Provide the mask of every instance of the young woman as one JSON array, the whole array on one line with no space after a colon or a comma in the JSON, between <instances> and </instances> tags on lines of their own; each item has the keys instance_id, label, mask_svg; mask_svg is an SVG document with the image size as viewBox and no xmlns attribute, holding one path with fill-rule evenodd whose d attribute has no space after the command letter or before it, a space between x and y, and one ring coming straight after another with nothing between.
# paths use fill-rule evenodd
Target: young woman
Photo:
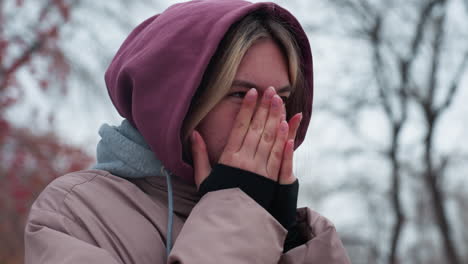
<instances>
[{"instance_id":1,"label":"young woman","mask_svg":"<svg viewBox=\"0 0 468 264\"><path fill-rule=\"evenodd\" d=\"M298 182L293 173L293 152L303 141L311 115L312 97L312 59L308 40L299 23L288 11L273 3L253 3L237 0L203 0L177 4L137 26L123 43L106 72L105 79L112 102L124 120L120 126L103 125L99 132L102 138L97 147L97 163L92 169L70 173L55 180L44 190L32 206L25 232L26 263L317 263L349 263L349 259L332 223L309 208L296 209Z\"/></svg>"}]
</instances>

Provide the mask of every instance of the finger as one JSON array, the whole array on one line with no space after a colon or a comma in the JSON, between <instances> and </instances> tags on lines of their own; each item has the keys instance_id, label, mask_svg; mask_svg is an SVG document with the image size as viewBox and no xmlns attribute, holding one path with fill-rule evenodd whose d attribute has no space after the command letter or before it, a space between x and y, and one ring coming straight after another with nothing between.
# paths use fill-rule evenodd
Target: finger
<instances>
[{"instance_id":1,"label":"finger","mask_svg":"<svg viewBox=\"0 0 468 264\"><path fill-rule=\"evenodd\" d=\"M271 105L269 111L268 117L256 152L254 158L262 164L266 164L275 140L278 130L278 126L280 125L280 121L282 113L282 100L278 95L274 95L272 99Z\"/></svg>"},{"instance_id":2,"label":"finger","mask_svg":"<svg viewBox=\"0 0 468 264\"><path fill-rule=\"evenodd\" d=\"M247 132L250 125L253 114L256 106L257 98L258 94L255 88L251 88L247 93L242 103L242 105L236 117L232 130L225 147L225 151L231 152L233 153L239 151L244 139L245 135Z\"/></svg>"},{"instance_id":3,"label":"finger","mask_svg":"<svg viewBox=\"0 0 468 264\"><path fill-rule=\"evenodd\" d=\"M285 104L283 104L282 109L282 113L280 122L284 120L286 120L286 115L287 117L286 112L287 114Z\"/></svg>"},{"instance_id":4,"label":"finger","mask_svg":"<svg viewBox=\"0 0 468 264\"><path fill-rule=\"evenodd\" d=\"M294 140L288 140L285 145L284 149L283 156L280 173L279 174L279 183L282 184L293 184L296 179L293 173L293 160L294 144Z\"/></svg>"},{"instance_id":5,"label":"finger","mask_svg":"<svg viewBox=\"0 0 468 264\"><path fill-rule=\"evenodd\" d=\"M272 175L271 179L277 181L278 179L278 173L280 170L282 163L284 153L285 143L287 139L288 133L288 124L284 119L280 124L278 128L277 133L274 144L271 150L269 157L268 156L267 171L269 176Z\"/></svg>"},{"instance_id":6,"label":"finger","mask_svg":"<svg viewBox=\"0 0 468 264\"><path fill-rule=\"evenodd\" d=\"M243 143L240 150L243 154L253 158L256 150L265 125L269 110L272 97L277 93L273 87L269 87L264 93L260 105L256 111L250 126L248 130Z\"/></svg>"},{"instance_id":7,"label":"finger","mask_svg":"<svg viewBox=\"0 0 468 264\"><path fill-rule=\"evenodd\" d=\"M289 122L289 134L288 139L293 140L295 140L296 134L302 120L302 113L298 113L291 118Z\"/></svg>"},{"instance_id":8,"label":"finger","mask_svg":"<svg viewBox=\"0 0 468 264\"><path fill-rule=\"evenodd\" d=\"M201 135L197 131L193 131L191 138L192 144L192 151L194 171L194 177L197 188L197 190L200 185L208 176L211 171L211 167L207 151L206 145Z\"/></svg>"},{"instance_id":9,"label":"finger","mask_svg":"<svg viewBox=\"0 0 468 264\"><path fill-rule=\"evenodd\" d=\"M283 152L283 156L279 176L279 183L282 184L290 184L294 182L295 178L293 174L293 161L294 145L294 141L290 139L288 139L284 146Z\"/></svg>"}]
</instances>

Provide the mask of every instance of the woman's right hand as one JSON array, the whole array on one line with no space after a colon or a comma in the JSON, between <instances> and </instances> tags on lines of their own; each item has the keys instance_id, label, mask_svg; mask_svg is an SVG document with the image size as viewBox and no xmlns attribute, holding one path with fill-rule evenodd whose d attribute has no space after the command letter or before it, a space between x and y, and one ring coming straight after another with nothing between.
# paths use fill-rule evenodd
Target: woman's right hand
<instances>
[{"instance_id":1,"label":"woman's right hand","mask_svg":"<svg viewBox=\"0 0 468 264\"><path fill-rule=\"evenodd\" d=\"M277 94L273 87L269 87L264 93L256 111L258 93L254 88L250 89L245 96L240 110L237 116L228 140L223 152L218 162L222 164L252 172L270 179L274 181L278 181L278 175L283 173L284 168L282 169L285 147L285 143L287 149L292 148L293 142L290 136L295 135L301 119L296 117L291 118L292 125L290 130L289 125L285 120L285 112L282 100ZM211 169L208 156L204 142L200 134L196 131L192 135L192 149L194 161L195 177L197 188L210 173ZM292 151L286 151L291 153L288 161L292 164Z\"/></svg>"},{"instance_id":2,"label":"woman's right hand","mask_svg":"<svg viewBox=\"0 0 468 264\"><path fill-rule=\"evenodd\" d=\"M287 139L288 129L288 123L281 118L284 111L282 99L277 95L274 88L269 87L264 93L255 112L257 92L254 88L248 92L234 123L232 131L222 154L219 160L219 163L249 171L268 178L274 181L278 181L278 173L280 169L284 145Z\"/></svg>"}]
</instances>

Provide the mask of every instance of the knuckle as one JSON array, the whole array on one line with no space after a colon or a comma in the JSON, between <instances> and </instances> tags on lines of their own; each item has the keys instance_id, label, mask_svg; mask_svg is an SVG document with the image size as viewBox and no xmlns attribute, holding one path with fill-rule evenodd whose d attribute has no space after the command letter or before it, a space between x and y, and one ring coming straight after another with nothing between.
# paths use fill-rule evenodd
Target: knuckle
<instances>
[{"instance_id":1,"label":"knuckle","mask_svg":"<svg viewBox=\"0 0 468 264\"><path fill-rule=\"evenodd\" d=\"M266 143L270 143L272 142L274 137L273 138L273 134L267 131L266 130L263 134L262 138Z\"/></svg>"},{"instance_id":2,"label":"knuckle","mask_svg":"<svg viewBox=\"0 0 468 264\"><path fill-rule=\"evenodd\" d=\"M238 129L245 127L246 124L244 124L246 123L241 121L237 123L236 124L235 128Z\"/></svg>"},{"instance_id":3,"label":"knuckle","mask_svg":"<svg viewBox=\"0 0 468 264\"><path fill-rule=\"evenodd\" d=\"M261 130L261 125L259 121L255 120L254 122L253 120L251 127L252 131L253 131L257 132Z\"/></svg>"},{"instance_id":4,"label":"knuckle","mask_svg":"<svg viewBox=\"0 0 468 264\"><path fill-rule=\"evenodd\" d=\"M272 152L274 158L278 160L281 160L282 158L282 151L276 150L274 152L273 150L273 154Z\"/></svg>"}]
</instances>

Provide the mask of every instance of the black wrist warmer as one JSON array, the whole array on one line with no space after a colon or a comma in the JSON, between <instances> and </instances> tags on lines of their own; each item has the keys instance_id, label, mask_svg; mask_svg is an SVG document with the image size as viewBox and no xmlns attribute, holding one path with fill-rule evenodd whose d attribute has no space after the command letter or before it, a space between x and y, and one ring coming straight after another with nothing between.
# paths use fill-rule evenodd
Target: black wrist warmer
<instances>
[{"instance_id":1,"label":"black wrist warmer","mask_svg":"<svg viewBox=\"0 0 468 264\"><path fill-rule=\"evenodd\" d=\"M297 179L294 183L286 185L277 184L277 191L274 200L272 204L273 205L270 211L273 216L288 230L295 225L296 214L298 194L299 184Z\"/></svg>"},{"instance_id":2,"label":"black wrist warmer","mask_svg":"<svg viewBox=\"0 0 468 264\"><path fill-rule=\"evenodd\" d=\"M301 233L297 224L294 225L294 226L288 229L288 233L285 240L283 248L284 253L296 247L306 243L307 241L301 234Z\"/></svg>"},{"instance_id":3,"label":"black wrist warmer","mask_svg":"<svg viewBox=\"0 0 468 264\"><path fill-rule=\"evenodd\" d=\"M294 183L286 185L277 184L277 190L271 211L271 214L289 231L284 242L283 252L287 252L291 249L303 244L306 242L302 237L299 230L296 221L296 217L297 203L299 184L297 179Z\"/></svg>"},{"instance_id":4,"label":"black wrist warmer","mask_svg":"<svg viewBox=\"0 0 468 264\"><path fill-rule=\"evenodd\" d=\"M201 184L199 188L199 192L202 196L208 192L231 188L239 188L248 195L260 205L268 211L270 211L274 197L277 182L252 172L229 166L222 164L217 164L212 169L210 174Z\"/></svg>"}]
</instances>

